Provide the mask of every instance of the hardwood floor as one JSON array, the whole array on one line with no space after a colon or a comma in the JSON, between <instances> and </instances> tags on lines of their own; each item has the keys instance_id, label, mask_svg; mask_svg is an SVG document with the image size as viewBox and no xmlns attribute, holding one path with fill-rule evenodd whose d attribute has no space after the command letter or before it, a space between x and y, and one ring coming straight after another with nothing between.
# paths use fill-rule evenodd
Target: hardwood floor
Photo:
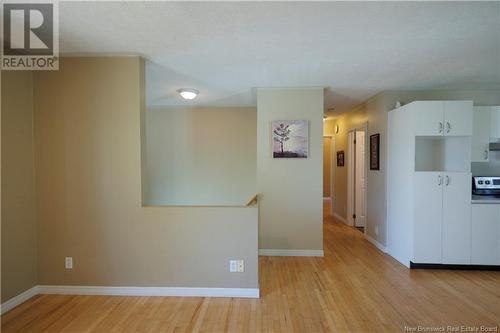
<instances>
[{"instance_id":1,"label":"hardwood floor","mask_svg":"<svg viewBox=\"0 0 500 333\"><path fill-rule=\"evenodd\" d=\"M261 299L249 299L148 297L75 296L41 295L33 298L2 316L1 332L240 332L404 332L404 327L433 326L461 325L476 326L500 326L500 272L417 270L410 271L377 249L363 238L362 233L326 216L324 224L325 258L283 257L260 257Z\"/></svg>"}]
</instances>

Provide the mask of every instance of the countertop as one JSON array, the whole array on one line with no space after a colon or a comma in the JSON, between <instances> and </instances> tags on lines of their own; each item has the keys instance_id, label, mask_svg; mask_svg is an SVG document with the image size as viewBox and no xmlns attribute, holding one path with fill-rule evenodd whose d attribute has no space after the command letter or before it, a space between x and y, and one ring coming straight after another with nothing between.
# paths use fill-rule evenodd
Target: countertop
<instances>
[{"instance_id":1,"label":"countertop","mask_svg":"<svg viewBox=\"0 0 500 333\"><path fill-rule=\"evenodd\" d=\"M476 195L472 195L472 199L471 200L472 204L500 204L500 196L486 196Z\"/></svg>"}]
</instances>

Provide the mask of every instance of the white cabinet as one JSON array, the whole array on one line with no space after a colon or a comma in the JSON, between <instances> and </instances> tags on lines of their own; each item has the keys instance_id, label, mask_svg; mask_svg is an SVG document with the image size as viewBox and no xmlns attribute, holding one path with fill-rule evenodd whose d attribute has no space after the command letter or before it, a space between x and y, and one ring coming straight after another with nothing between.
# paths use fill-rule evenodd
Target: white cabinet
<instances>
[{"instance_id":1,"label":"white cabinet","mask_svg":"<svg viewBox=\"0 0 500 333\"><path fill-rule=\"evenodd\" d=\"M470 241L471 215L471 174L455 172L415 172L414 179L414 208L413 247L412 262L417 263L469 264L470 264L471 239Z\"/></svg>"},{"instance_id":2,"label":"white cabinet","mask_svg":"<svg viewBox=\"0 0 500 333\"><path fill-rule=\"evenodd\" d=\"M442 240L442 264L470 264L471 242L471 175L470 173L448 173L444 173L443 188L443 205Z\"/></svg>"},{"instance_id":3,"label":"white cabinet","mask_svg":"<svg viewBox=\"0 0 500 333\"><path fill-rule=\"evenodd\" d=\"M443 101L444 111L444 135L451 136L471 136L473 131L473 105L472 101Z\"/></svg>"},{"instance_id":4,"label":"white cabinet","mask_svg":"<svg viewBox=\"0 0 500 333\"><path fill-rule=\"evenodd\" d=\"M415 110L414 115L413 121L414 125L415 135L422 136L442 136L444 132L444 115L443 102L439 101L415 101L408 106Z\"/></svg>"},{"instance_id":5,"label":"white cabinet","mask_svg":"<svg viewBox=\"0 0 500 333\"><path fill-rule=\"evenodd\" d=\"M414 192L415 204L415 221L413 231L413 257L412 261L415 263L441 263L442 257L442 227L443 205L443 174L440 172L416 172L414 180L415 182Z\"/></svg>"},{"instance_id":6,"label":"white cabinet","mask_svg":"<svg viewBox=\"0 0 500 333\"><path fill-rule=\"evenodd\" d=\"M500 106L492 106L491 109L490 133L490 137L495 138L500 138Z\"/></svg>"},{"instance_id":7,"label":"white cabinet","mask_svg":"<svg viewBox=\"0 0 500 333\"><path fill-rule=\"evenodd\" d=\"M472 204L471 249L471 263L481 265L500 265L500 204Z\"/></svg>"},{"instance_id":8,"label":"white cabinet","mask_svg":"<svg viewBox=\"0 0 500 333\"><path fill-rule=\"evenodd\" d=\"M389 254L406 266L413 264L470 264L471 248L471 146L473 106L471 101L416 101L389 112L387 144L388 149L387 172L387 217L388 223L387 246Z\"/></svg>"},{"instance_id":9,"label":"white cabinet","mask_svg":"<svg viewBox=\"0 0 500 333\"><path fill-rule=\"evenodd\" d=\"M489 146L490 136L491 112L491 107L485 106L479 107L474 107L473 118L473 131L471 152L472 162L487 162L489 159ZM500 124L500 116L498 121Z\"/></svg>"},{"instance_id":10,"label":"white cabinet","mask_svg":"<svg viewBox=\"0 0 500 333\"><path fill-rule=\"evenodd\" d=\"M472 136L472 119L473 113L472 111L473 105L472 101L419 101L410 103L415 112L413 120L415 135L420 136Z\"/></svg>"}]
</instances>

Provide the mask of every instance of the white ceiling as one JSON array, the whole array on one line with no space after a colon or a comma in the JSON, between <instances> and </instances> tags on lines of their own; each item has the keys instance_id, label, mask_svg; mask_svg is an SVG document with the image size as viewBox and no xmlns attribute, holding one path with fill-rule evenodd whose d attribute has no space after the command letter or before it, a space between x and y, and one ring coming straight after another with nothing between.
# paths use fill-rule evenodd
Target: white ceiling
<instances>
[{"instance_id":1,"label":"white ceiling","mask_svg":"<svg viewBox=\"0 0 500 333\"><path fill-rule=\"evenodd\" d=\"M221 105L255 105L254 87L325 86L325 108L335 107L336 112L345 111L382 90L440 89L500 89L500 2L202 2L102 2L98 3L60 2L61 50L63 54L79 53L140 54L147 59L146 78L148 106ZM200 89L199 98L187 103L174 92L181 87Z\"/></svg>"}]
</instances>

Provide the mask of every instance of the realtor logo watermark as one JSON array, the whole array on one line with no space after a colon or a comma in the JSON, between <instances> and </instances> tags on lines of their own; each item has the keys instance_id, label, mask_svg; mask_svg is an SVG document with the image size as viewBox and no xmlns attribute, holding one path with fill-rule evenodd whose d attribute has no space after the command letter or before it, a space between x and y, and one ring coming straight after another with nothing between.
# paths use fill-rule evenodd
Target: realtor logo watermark
<instances>
[{"instance_id":1,"label":"realtor logo watermark","mask_svg":"<svg viewBox=\"0 0 500 333\"><path fill-rule=\"evenodd\" d=\"M14 1L3 1L1 6L2 12L2 38L3 36L1 67L2 70L56 70L60 67L58 59L59 53L58 5L57 1L40 1L33 3Z\"/></svg>"}]
</instances>

